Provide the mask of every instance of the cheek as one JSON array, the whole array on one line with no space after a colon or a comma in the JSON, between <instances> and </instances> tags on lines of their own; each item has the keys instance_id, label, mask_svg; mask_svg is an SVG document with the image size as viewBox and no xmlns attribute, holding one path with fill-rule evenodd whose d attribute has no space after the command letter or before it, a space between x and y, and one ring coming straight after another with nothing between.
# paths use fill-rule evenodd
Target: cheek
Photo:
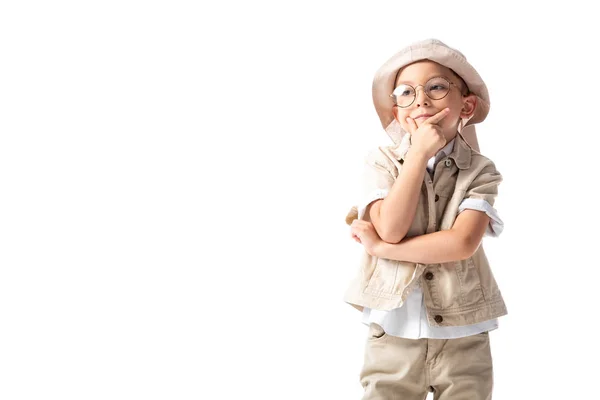
<instances>
[{"instance_id":1,"label":"cheek","mask_svg":"<svg viewBox=\"0 0 600 400\"><path fill-rule=\"evenodd\" d=\"M400 124L404 130L409 131L408 122L407 124L406 117L410 116L409 115L409 114L401 112L400 111L397 115L398 119Z\"/></svg>"},{"instance_id":2,"label":"cheek","mask_svg":"<svg viewBox=\"0 0 600 400\"><path fill-rule=\"evenodd\" d=\"M402 123L406 123L406 118L410 115L405 111L398 111L397 116L400 122Z\"/></svg>"},{"instance_id":3,"label":"cheek","mask_svg":"<svg viewBox=\"0 0 600 400\"><path fill-rule=\"evenodd\" d=\"M460 109L451 109L450 113L441 121L443 127L452 127L457 125L460 120Z\"/></svg>"}]
</instances>

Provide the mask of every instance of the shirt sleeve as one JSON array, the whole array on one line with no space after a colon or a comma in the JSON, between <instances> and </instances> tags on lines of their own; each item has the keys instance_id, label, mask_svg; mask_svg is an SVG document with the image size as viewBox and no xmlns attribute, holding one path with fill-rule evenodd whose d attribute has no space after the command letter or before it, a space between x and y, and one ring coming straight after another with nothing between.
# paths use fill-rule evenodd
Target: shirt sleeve
<instances>
[{"instance_id":1,"label":"shirt sleeve","mask_svg":"<svg viewBox=\"0 0 600 400\"><path fill-rule=\"evenodd\" d=\"M491 206L487 201L480 199L469 198L462 201L463 202L459 205L458 212L459 213L466 209L472 209L484 212L490 217L490 222L485 232L484 236L498 237L504 229L504 223L500 218L496 209Z\"/></svg>"},{"instance_id":2,"label":"shirt sleeve","mask_svg":"<svg viewBox=\"0 0 600 400\"><path fill-rule=\"evenodd\" d=\"M362 181L362 193L361 198L357 206L358 214L358 219L369 220L368 216L364 216L368 207L372 202L386 197L394 183L395 179L391 171L391 161L387 160L385 155L378 148L369 153L365 158L365 164Z\"/></svg>"}]
</instances>

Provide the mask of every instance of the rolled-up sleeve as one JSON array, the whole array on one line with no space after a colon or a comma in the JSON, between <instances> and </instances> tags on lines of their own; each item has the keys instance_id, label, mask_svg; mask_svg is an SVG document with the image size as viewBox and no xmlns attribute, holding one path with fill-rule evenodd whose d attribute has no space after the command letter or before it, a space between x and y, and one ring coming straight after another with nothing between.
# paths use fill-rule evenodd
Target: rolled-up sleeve
<instances>
[{"instance_id":1,"label":"rolled-up sleeve","mask_svg":"<svg viewBox=\"0 0 600 400\"><path fill-rule=\"evenodd\" d=\"M379 149L375 149L368 154L365 158L365 163L362 181L362 185L361 198L357 206L359 219L370 220L364 216L369 205L374 201L385 198L388 194L395 180L390 170L390 166L386 165L385 155Z\"/></svg>"},{"instance_id":2,"label":"rolled-up sleeve","mask_svg":"<svg viewBox=\"0 0 600 400\"><path fill-rule=\"evenodd\" d=\"M500 218L496 209L490 205L487 201L480 199L469 198L462 201L463 202L459 205L458 212L459 213L466 209L472 209L484 212L490 217L490 222L485 232L484 236L498 237L504 229L504 223Z\"/></svg>"},{"instance_id":3,"label":"rolled-up sleeve","mask_svg":"<svg viewBox=\"0 0 600 400\"><path fill-rule=\"evenodd\" d=\"M468 208L478 210L486 213L490 218L490 223L487 228L485 235L490 236L497 236L503 231L504 225L503 221L499 217L497 212L493 206L498 194L498 187L503 179L502 175L495 167L494 162L489 162L472 181L465 193L464 198L459 206L458 213Z\"/></svg>"}]
</instances>

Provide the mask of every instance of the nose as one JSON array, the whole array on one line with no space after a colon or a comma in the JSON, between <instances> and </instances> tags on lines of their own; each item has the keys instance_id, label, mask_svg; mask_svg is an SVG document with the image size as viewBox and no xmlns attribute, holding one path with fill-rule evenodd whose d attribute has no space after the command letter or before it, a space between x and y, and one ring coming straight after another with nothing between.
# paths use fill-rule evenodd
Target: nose
<instances>
[{"instance_id":1,"label":"nose","mask_svg":"<svg viewBox=\"0 0 600 400\"><path fill-rule=\"evenodd\" d=\"M424 88L421 86L414 89L416 90L415 95L415 104L417 107L424 106L429 106L429 99L426 94Z\"/></svg>"}]
</instances>

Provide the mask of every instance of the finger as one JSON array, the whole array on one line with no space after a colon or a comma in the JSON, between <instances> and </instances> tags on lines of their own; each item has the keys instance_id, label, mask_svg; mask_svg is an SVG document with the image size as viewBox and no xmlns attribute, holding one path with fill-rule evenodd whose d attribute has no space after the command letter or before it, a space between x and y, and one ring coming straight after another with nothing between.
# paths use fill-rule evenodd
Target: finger
<instances>
[{"instance_id":1,"label":"finger","mask_svg":"<svg viewBox=\"0 0 600 400\"><path fill-rule=\"evenodd\" d=\"M407 117L406 120L409 132L409 133L413 134L418 128L418 127L415 121L411 117Z\"/></svg>"},{"instance_id":2,"label":"finger","mask_svg":"<svg viewBox=\"0 0 600 400\"><path fill-rule=\"evenodd\" d=\"M436 114L426 120L425 123L434 124L435 124L441 120L448 115L450 109L449 108L445 108Z\"/></svg>"}]
</instances>

